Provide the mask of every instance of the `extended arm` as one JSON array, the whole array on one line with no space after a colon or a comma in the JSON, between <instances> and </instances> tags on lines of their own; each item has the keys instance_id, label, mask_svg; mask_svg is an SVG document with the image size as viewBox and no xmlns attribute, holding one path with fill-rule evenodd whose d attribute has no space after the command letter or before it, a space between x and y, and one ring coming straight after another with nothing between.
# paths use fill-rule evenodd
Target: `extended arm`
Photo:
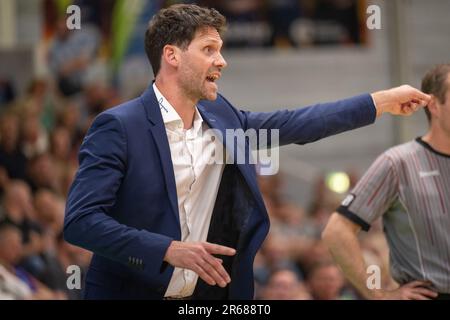
<instances>
[{"instance_id":1,"label":"extended arm","mask_svg":"<svg viewBox=\"0 0 450 320\"><path fill-rule=\"evenodd\" d=\"M374 123L375 119L385 113L390 113L394 115L410 115L420 107L426 105L431 97L409 86L405 85L396 88L380 91L370 94L365 94L329 103L324 103L293 110L283 110L272 112L241 112L243 123L245 129L279 129L279 144L283 145L292 143L303 144L312 142L336 134Z\"/></svg>"},{"instance_id":2,"label":"extended arm","mask_svg":"<svg viewBox=\"0 0 450 320\"><path fill-rule=\"evenodd\" d=\"M380 293L376 290L372 290L367 287L366 282L367 280L366 265L364 261L362 251L358 240L357 235L361 229L361 227L338 213L334 212L330 218L322 234L322 239L330 251L337 264L341 267L346 277L359 292L366 298L378 298Z\"/></svg>"}]
</instances>

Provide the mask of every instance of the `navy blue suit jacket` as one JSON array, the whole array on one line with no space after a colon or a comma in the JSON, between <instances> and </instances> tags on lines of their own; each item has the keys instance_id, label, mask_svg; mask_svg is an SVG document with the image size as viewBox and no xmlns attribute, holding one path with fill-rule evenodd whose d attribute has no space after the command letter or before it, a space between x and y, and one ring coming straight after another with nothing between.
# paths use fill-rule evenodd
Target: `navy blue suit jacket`
<instances>
[{"instance_id":1,"label":"navy blue suit jacket","mask_svg":"<svg viewBox=\"0 0 450 320\"><path fill-rule=\"evenodd\" d=\"M97 116L87 134L80 149L79 160L80 165L67 199L64 229L64 237L68 242L94 252L85 283L85 298L92 299L161 299L166 290L174 268L163 261L167 248L172 240L180 240L181 236L175 180L168 141L161 113L151 85L140 97L108 110ZM225 299L253 299L253 260L269 229L269 219L257 183L254 165L249 164L226 165L219 189L207 241L235 247L238 254L224 259L224 264L232 279L226 290L209 286L199 278L195 295L200 299L210 298ZM336 102L320 104L291 111L286 110L264 113L238 111L223 97L219 95L216 101L199 101L198 109L209 127L222 131L224 138L226 129L279 129L280 145L309 143L331 135L370 124L375 120L376 112L371 96L366 94Z\"/></svg>"}]
</instances>

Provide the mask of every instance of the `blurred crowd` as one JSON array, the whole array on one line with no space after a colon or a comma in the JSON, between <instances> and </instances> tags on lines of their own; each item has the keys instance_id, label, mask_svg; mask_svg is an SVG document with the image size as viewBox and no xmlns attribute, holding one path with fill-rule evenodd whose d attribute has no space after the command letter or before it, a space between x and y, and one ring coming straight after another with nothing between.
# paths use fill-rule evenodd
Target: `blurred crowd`
<instances>
[{"instance_id":1,"label":"blurred crowd","mask_svg":"<svg viewBox=\"0 0 450 320\"><path fill-rule=\"evenodd\" d=\"M66 284L67 275L66 270L69 265L77 265L84 268L89 264L90 253L63 242L62 231L64 215L65 198L77 168L77 151L90 120L89 116L83 120L81 116L80 107L73 100L56 93L52 81L40 79L32 82L26 95L14 98L7 102L1 104L0 129L0 298L25 299L52 299L79 298L79 292L68 290Z\"/></svg>"},{"instance_id":2,"label":"blurred crowd","mask_svg":"<svg viewBox=\"0 0 450 320\"><path fill-rule=\"evenodd\" d=\"M80 299L82 290L69 290L67 284L67 267L73 265L79 266L84 276L92 253L64 242L62 234L65 199L78 166L77 154L85 134L96 115L130 97L123 97L112 79L105 81L102 72L95 72L104 59L103 45L108 34L105 30L105 23L86 25L78 32L70 32L65 26L65 20L57 19L51 32L46 30L45 61L48 71L45 76L33 79L25 92L19 94L16 90L13 79L0 79L0 299ZM318 180L311 203L303 208L283 198L283 175L260 177L260 185L271 220L271 231L255 261L256 299L356 299L361 298L346 281L320 240L320 234L329 216L337 208L341 197L327 189L322 178ZM390 285L387 268L387 249L380 226L374 226L372 231L364 237L363 248L367 262L381 266L384 288ZM135 92L139 93L143 88L136 85Z\"/></svg>"},{"instance_id":3,"label":"blurred crowd","mask_svg":"<svg viewBox=\"0 0 450 320\"><path fill-rule=\"evenodd\" d=\"M110 83L91 76L102 57L101 53L102 39L99 26L86 24L81 32L70 32L66 27L64 18L57 21L52 37L48 40L45 53L46 75L32 80L25 93L17 93L13 79L0 79L0 294L0 299L79 299L82 294L81 290L69 290L67 285L69 265L79 266L84 276L91 257L90 252L66 243L62 234L66 196L78 167L77 153L85 134L95 116L110 107L119 103L117 92Z\"/></svg>"},{"instance_id":4,"label":"blurred crowd","mask_svg":"<svg viewBox=\"0 0 450 320\"><path fill-rule=\"evenodd\" d=\"M321 240L321 233L327 222L330 215L336 210L343 198L344 194L338 194L329 188L322 177L318 178L313 188L313 196L308 207L302 207L283 196L281 190L285 190L282 173L272 176L259 176L259 181L264 200L270 217L271 225L269 234L256 258L255 265L256 299L307 300L350 300L363 299L344 277L342 272L334 262L328 250ZM390 276L388 265L388 249L382 229L381 220L372 225L370 232L361 235L363 253L367 265L374 265L380 267L381 283L382 288L393 288L395 284ZM358 180L356 176L351 179L352 185Z\"/></svg>"},{"instance_id":5,"label":"blurred crowd","mask_svg":"<svg viewBox=\"0 0 450 320\"><path fill-rule=\"evenodd\" d=\"M167 0L166 3L189 2L216 8L227 17L228 25L228 30L225 37L227 46L233 48L264 47L287 48L296 48L320 45L347 45L362 44L366 43L365 27L360 18L362 14L366 14L363 10L366 6L365 0L201 0L187 1Z\"/></svg>"}]
</instances>

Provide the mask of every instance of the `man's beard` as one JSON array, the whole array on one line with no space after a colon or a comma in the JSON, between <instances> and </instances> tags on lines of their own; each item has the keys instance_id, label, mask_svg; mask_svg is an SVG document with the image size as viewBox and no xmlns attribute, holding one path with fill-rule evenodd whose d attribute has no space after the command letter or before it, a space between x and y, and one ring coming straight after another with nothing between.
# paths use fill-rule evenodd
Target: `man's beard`
<instances>
[{"instance_id":1,"label":"man's beard","mask_svg":"<svg viewBox=\"0 0 450 320\"><path fill-rule=\"evenodd\" d=\"M195 100L200 100L207 99L206 88L205 89L204 84L200 83L201 80L193 74L191 73L190 73L180 79L180 85L185 95L189 97L190 99Z\"/></svg>"}]
</instances>

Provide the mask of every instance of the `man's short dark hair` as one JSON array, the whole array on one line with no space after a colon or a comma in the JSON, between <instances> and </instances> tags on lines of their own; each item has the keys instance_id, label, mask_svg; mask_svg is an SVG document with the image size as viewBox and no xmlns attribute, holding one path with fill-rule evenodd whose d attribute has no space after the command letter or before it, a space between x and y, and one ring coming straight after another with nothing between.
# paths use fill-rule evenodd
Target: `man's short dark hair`
<instances>
[{"instance_id":1,"label":"man's short dark hair","mask_svg":"<svg viewBox=\"0 0 450 320\"><path fill-rule=\"evenodd\" d=\"M422 81L421 90L425 93L434 95L438 100L441 104L445 103L446 97L446 93L450 84L447 81L448 76L450 73L450 64L439 64L434 67L423 77ZM427 107L424 108L428 121L431 122L431 115Z\"/></svg>"},{"instance_id":2,"label":"man's short dark hair","mask_svg":"<svg viewBox=\"0 0 450 320\"><path fill-rule=\"evenodd\" d=\"M162 52L165 45L169 44L174 45L184 50L188 47L198 30L208 27L216 28L220 35L224 31L226 23L225 17L216 10L197 6L198 5L177 4L161 10L150 20L145 36L145 50L153 70L155 78L160 69Z\"/></svg>"}]
</instances>

